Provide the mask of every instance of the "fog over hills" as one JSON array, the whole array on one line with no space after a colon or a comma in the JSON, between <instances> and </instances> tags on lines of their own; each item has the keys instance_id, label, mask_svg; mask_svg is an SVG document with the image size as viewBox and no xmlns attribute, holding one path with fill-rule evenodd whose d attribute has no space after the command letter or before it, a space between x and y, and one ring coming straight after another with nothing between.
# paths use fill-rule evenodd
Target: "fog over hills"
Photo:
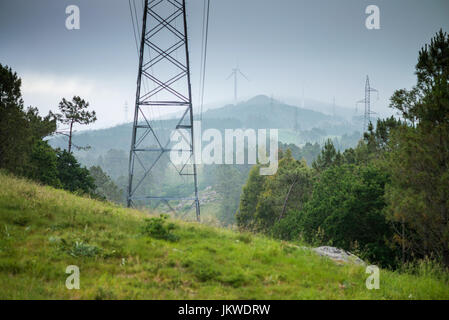
<instances>
[{"instance_id":1,"label":"fog over hills","mask_svg":"<svg viewBox=\"0 0 449 320\"><path fill-rule=\"evenodd\" d=\"M247 101L239 103L235 105L227 105L221 108L207 111L203 114L203 119L221 119L236 118L240 120L245 127L264 128L289 128L293 129L297 124L303 130L309 130L320 125L324 122L338 119L322 113L308 109L286 104L263 95L259 95Z\"/></svg>"},{"instance_id":2,"label":"fog over hills","mask_svg":"<svg viewBox=\"0 0 449 320\"><path fill-rule=\"evenodd\" d=\"M342 144L339 148L344 148L355 144L360 136L362 124L347 116L337 114L333 115L309 109L308 106L315 109L320 108L333 108L332 104L321 102L305 101L304 108L288 104L264 95L258 95L246 101L235 104L229 104L222 107L208 110L203 113L201 125L202 130L213 128L223 131L225 129L279 129L279 139L285 143L291 143L301 146L308 142L322 144L326 138L340 138L344 136L351 136L350 141ZM75 133L73 140L77 146L91 146L88 151L75 151L78 157L98 157L111 149L122 150L128 153L131 139L132 123L127 123L104 129L80 131ZM160 130L160 134L168 136L175 126L177 121L173 119L157 119L152 121L153 125ZM54 147L65 148L67 144L67 138L62 136L55 136L50 139L50 144ZM195 115L195 119L200 119L199 115Z\"/></svg>"}]
</instances>

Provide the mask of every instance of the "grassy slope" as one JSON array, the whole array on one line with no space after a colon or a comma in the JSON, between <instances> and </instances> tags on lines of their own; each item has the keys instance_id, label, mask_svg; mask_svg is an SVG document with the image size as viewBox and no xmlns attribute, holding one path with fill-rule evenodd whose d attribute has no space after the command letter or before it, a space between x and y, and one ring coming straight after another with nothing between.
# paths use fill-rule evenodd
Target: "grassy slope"
<instances>
[{"instance_id":1,"label":"grassy slope","mask_svg":"<svg viewBox=\"0 0 449 320\"><path fill-rule=\"evenodd\" d=\"M364 268L356 266L339 266L306 250L297 249L289 244L251 235L189 223L176 222L178 228L174 231L181 239L177 242L169 242L140 235L139 230L145 214L117 207L11 177L0 173L0 299L30 298L47 299L113 299L117 298L132 299L368 299L449 298L449 285L428 275L418 277L381 270L380 290L366 290L365 285L366 274ZM65 286L67 265L76 265L80 266L81 290L68 290ZM73 248L76 240L101 249L90 256L82 256Z\"/></svg>"}]
</instances>

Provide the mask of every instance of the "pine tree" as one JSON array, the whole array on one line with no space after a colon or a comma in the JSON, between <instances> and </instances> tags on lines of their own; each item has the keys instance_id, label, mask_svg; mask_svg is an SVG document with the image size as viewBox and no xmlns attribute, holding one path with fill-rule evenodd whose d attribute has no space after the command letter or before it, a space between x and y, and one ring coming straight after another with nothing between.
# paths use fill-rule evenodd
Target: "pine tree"
<instances>
[{"instance_id":1,"label":"pine tree","mask_svg":"<svg viewBox=\"0 0 449 320\"><path fill-rule=\"evenodd\" d=\"M407 254L420 257L431 256L439 258L449 267L449 38L448 34L440 30L432 40L430 44L421 49L416 67L417 84L410 92L404 89L396 91L391 100L391 107L400 111L406 123L400 126L393 134L391 145L392 151L389 163L392 174L392 182L387 191L386 196L389 206L389 212L392 220L403 225L407 232L398 232L397 239Z\"/></svg>"},{"instance_id":2,"label":"pine tree","mask_svg":"<svg viewBox=\"0 0 449 320\"><path fill-rule=\"evenodd\" d=\"M21 80L15 72L14 73L10 67L0 65L0 167L20 175L28 175L30 157L34 146L43 138L53 133L56 128L56 121L55 117L51 112L45 117L40 116L37 109L32 107L25 109L21 91Z\"/></svg>"},{"instance_id":3,"label":"pine tree","mask_svg":"<svg viewBox=\"0 0 449 320\"><path fill-rule=\"evenodd\" d=\"M59 107L61 114L58 114L58 119L61 123L69 125L69 131L68 138L69 136L68 148L68 152L71 153L72 143L73 126L77 123L86 125L94 122L97 120L95 111L90 112L86 110L90 104L78 96L74 96L72 101L67 101L65 98L60 102Z\"/></svg>"},{"instance_id":4,"label":"pine tree","mask_svg":"<svg viewBox=\"0 0 449 320\"><path fill-rule=\"evenodd\" d=\"M318 171L322 171L335 165L339 165L342 161L342 157L340 152L336 150L332 140L328 139L325 144L323 149L321 151L317 158L313 163L312 165L314 169Z\"/></svg>"},{"instance_id":5,"label":"pine tree","mask_svg":"<svg viewBox=\"0 0 449 320\"><path fill-rule=\"evenodd\" d=\"M252 230L254 227L256 206L260 195L263 190L264 184L266 177L260 175L260 165L256 165L251 168L246 184L244 185L240 199L240 203L238 211L236 215L237 226L238 225L240 229L247 230Z\"/></svg>"}]
</instances>

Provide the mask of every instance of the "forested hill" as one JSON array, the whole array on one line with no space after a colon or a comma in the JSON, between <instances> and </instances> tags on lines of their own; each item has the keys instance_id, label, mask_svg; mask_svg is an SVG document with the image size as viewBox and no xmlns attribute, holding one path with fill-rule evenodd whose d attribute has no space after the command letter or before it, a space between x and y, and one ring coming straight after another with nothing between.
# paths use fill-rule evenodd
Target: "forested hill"
<instances>
[{"instance_id":1,"label":"forested hill","mask_svg":"<svg viewBox=\"0 0 449 320\"><path fill-rule=\"evenodd\" d=\"M323 113L307 109L294 106L286 104L266 96L261 95L244 102L206 111L203 115L202 128L230 129L237 128L275 128L281 130L280 135L281 141L298 145L317 142L321 143L328 137L335 137L345 135L350 135L360 130L360 123L352 122L340 117L327 115ZM82 131L75 134L73 139L75 144L81 146L90 146L92 152L98 156L112 149L124 150L128 151L131 139L132 124L128 123L109 128L96 130ZM54 147L64 148L68 144L65 136L55 136L50 139L50 144ZM175 128L176 120L159 120L154 122L156 128ZM357 142L359 135L353 142Z\"/></svg>"},{"instance_id":2,"label":"forested hill","mask_svg":"<svg viewBox=\"0 0 449 320\"><path fill-rule=\"evenodd\" d=\"M227 105L221 108L209 110L204 113L203 119L226 119L235 118L240 120L242 125L249 128L265 128L294 129L296 124L300 130L309 130L313 128L324 128L325 124L343 122L343 118L330 116L323 113L304 108L286 104L263 95L259 95L245 102L235 104Z\"/></svg>"}]
</instances>

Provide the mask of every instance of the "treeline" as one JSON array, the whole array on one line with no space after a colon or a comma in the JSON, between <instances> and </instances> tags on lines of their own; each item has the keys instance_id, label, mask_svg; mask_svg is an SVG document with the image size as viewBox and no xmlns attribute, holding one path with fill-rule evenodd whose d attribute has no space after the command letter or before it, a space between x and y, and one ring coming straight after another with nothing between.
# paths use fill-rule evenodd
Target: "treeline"
<instances>
[{"instance_id":1,"label":"treeline","mask_svg":"<svg viewBox=\"0 0 449 320\"><path fill-rule=\"evenodd\" d=\"M291 151L281 151L278 171L274 176L259 176L259 166L254 166L243 189L236 217L239 228L267 234L284 240L302 240L314 245L333 245L356 253L371 262L385 266L396 267L410 261L426 258L436 260L449 268L449 36L441 30L419 53L418 62L416 66L417 84L410 90L402 89L395 92L391 99L390 107L398 111L401 116L400 120L393 117L378 121L375 127L371 124L356 148L338 152L329 139L310 168L305 161L295 160Z\"/></svg>"},{"instance_id":2,"label":"treeline","mask_svg":"<svg viewBox=\"0 0 449 320\"><path fill-rule=\"evenodd\" d=\"M95 112L87 112L88 103L78 97L74 97L72 101L62 100L59 106L61 114L56 114L49 112L47 116L40 116L36 107L25 108L21 90L21 80L11 68L0 64L0 168L19 176L27 177L43 184L82 194L86 194L99 199L117 200L121 197L120 192L109 177L104 173L100 167L92 167L90 170L81 166L71 151L71 147L81 148L72 143L72 130L75 123L86 124L96 120ZM68 150L53 149L44 138L57 133L57 123L69 125L68 133L58 132L68 137Z\"/></svg>"}]
</instances>

